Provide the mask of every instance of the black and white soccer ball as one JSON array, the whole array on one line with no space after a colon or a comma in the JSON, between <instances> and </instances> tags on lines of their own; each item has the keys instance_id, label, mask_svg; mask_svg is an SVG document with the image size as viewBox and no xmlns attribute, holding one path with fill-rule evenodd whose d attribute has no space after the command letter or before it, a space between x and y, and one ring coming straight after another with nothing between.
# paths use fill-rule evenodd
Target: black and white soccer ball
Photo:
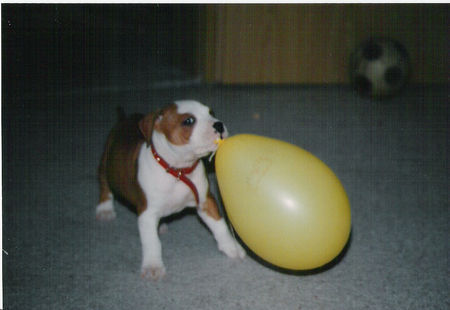
<instances>
[{"instance_id":1,"label":"black and white soccer ball","mask_svg":"<svg viewBox=\"0 0 450 310\"><path fill-rule=\"evenodd\" d=\"M350 64L350 76L351 82L354 87L361 95L376 98L381 98L394 95L402 89L408 81L410 73L410 62L408 54L404 46L395 40L383 38L372 38L362 43L354 52L351 57Z\"/></svg>"}]
</instances>

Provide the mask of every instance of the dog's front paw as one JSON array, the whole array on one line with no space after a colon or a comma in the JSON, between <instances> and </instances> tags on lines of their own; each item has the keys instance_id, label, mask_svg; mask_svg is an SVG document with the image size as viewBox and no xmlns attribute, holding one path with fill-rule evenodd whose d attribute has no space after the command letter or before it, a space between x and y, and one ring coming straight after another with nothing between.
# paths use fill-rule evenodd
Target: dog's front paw
<instances>
[{"instance_id":1,"label":"dog's front paw","mask_svg":"<svg viewBox=\"0 0 450 310\"><path fill-rule=\"evenodd\" d=\"M155 265L144 266L142 267L141 272L141 276L142 278L147 280L158 281L162 279L166 274L166 270L163 264L153 264Z\"/></svg>"},{"instance_id":2,"label":"dog's front paw","mask_svg":"<svg viewBox=\"0 0 450 310\"><path fill-rule=\"evenodd\" d=\"M245 251L237 241L233 239L230 239L225 242L221 242L219 245L219 250L226 254L229 257L235 259L244 259L246 255Z\"/></svg>"},{"instance_id":3,"label":"dog's front paw","mask_svg":"<svg viewBox=\"0 0 450 310\"><path fill-rule=\"evenodd\" d=\"M116 214L114 210L113 202L112 200L108 200L99 204L96 208L96 219L100 221L110 221L115 219L116 218Z\"/></svg>"}]
</instances>

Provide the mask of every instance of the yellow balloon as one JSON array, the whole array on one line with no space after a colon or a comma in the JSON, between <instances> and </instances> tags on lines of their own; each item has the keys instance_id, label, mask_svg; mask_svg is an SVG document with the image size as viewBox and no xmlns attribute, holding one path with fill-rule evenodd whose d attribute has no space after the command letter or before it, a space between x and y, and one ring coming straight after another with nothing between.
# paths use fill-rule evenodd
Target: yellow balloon
<instances>
[{"instance_id":1,"label":"yellow balloon","mask_svg":"<svg viewBox=\"0 0 450 310\"><path fill-rule=\"evenodd\" d=\"M343 249L349 237L351 226L351 213L348 199L344 189L336 175L320 160L310 153L294 145L274 139L254 135L240 134L226 139L220 142L215 161L217 178L220 190L227 214L234 228L245 244L256 254L273 265L292 270L309 270L323 266L335 258Z\"/></svg>"}]
</instances>

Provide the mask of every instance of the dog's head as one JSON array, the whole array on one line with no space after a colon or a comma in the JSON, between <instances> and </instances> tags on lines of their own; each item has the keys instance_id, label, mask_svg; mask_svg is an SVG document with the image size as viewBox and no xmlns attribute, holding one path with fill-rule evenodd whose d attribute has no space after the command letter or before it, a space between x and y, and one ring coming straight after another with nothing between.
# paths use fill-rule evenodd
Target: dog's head
<instances>
[{"instance_id":1,"label":"dog's head","mask_svg":"<svg viewBox=\"0 0 450 310\"><path fill-rule=\"evenodd\" d=\"M209 108L199 102L192 100L184 100L180 101L175 101L175 103L157 112L148 115L140 121L139 127L144 137L148 143L157 136L163 135L168 142L174 147L178 147L198 158L205 156L217 149L217 144L214 142L219 138L225 138L229 135L227 129L223 123L214 117Z\"/></svg>"}]
</instances>

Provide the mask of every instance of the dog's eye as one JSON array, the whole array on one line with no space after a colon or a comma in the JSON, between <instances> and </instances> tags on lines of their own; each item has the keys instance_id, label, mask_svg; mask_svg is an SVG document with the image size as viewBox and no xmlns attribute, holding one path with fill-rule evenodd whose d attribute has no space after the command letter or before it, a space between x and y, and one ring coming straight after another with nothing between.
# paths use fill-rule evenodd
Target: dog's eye
<instances>
[{"instance_id":1,"label":"dog's eye","mask_svg":"<svg viewBox=\"0 0 450 310\"><path fill-rule=\"evenodd\" d=\"M192 126L194 125L196 121L195 117L192 116L187 118L183 121L182 125L185 126Z\"/></svg>"}]
</instances>

